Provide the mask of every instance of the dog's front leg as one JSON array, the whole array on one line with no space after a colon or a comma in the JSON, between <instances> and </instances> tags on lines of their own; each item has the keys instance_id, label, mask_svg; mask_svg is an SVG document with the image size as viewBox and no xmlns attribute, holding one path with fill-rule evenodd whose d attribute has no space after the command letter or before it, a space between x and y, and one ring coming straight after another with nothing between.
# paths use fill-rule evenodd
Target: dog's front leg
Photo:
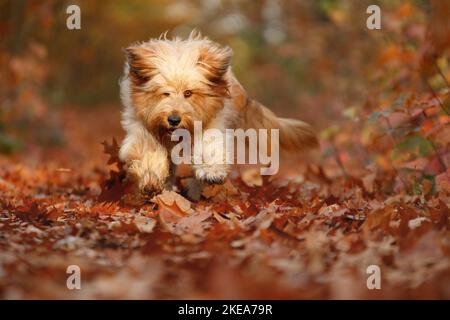
<instances>
[{"instance_id":1,"label":"dog's front leg","mask_svg":"<svg viewBox=\"0 0 450 320\"><path fill-rule=\"evenodd\" d=\"M226 156L227 152L224 132L217 130L217 134L204 137L200 148L194 146L193 162L196 178L201 182L212 184L223 184L229 172L229 167L227 164L227 158ZM219 139L219 131L221 136Z\"/></svg>"},{"instance_id":2,"label":"dog's front leg","mask_svg":"<svg viewBox=\"0 0 450 320\"><path fill-rule=\"evenodd\" d=\"M169 174L169 163L167 151L164 147L150 138L136 135L126 137L122 145L119 153L120 159L126 163L127 167L127 175L136 185L141 193L149 195L148 194L160 193L163 189Z\"/></svg>"}]
</instances>

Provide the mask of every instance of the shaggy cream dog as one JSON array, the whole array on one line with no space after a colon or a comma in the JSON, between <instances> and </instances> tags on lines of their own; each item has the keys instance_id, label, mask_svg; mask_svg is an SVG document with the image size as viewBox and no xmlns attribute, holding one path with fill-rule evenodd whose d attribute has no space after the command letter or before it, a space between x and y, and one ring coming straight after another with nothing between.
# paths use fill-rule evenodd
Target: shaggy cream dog
<instances>
[{"instance_id":1,"label":"shaggy cream dog","mask_svg":"<svg viewBox=\"0 0 450 320\"><path fill-rule=\"evenodd\" d=\"M317 140L315 133L307 123L293 119L279 118L271 111L255 100L251 99L233 74L231 68L232 50L228 47L224 47L202 36L195 31L186 39L175 38L168 41L165 35L160 38L132 45L126 49L127 60L123 77L120 84L123 105L122 124L127 134L121 146L119 156L127 165L127 174L133 180L140 191L146 193L160 193L173 174L170 152L174 144L170 139L174 129L183 128L192 132L194 121L201 121L203 130L214 128L223 131L228 128L279 129L279 145L281 149L293 152L316 146ZM224 160L226 151L214 146L215 140L206 140L202 142L205 149L216 149L213 162L193 164L194 175L200 182L215 183L223 183L229 172L229 166ZM194 154L193 158L202 156Z\"/></svg>"}]
</instances>

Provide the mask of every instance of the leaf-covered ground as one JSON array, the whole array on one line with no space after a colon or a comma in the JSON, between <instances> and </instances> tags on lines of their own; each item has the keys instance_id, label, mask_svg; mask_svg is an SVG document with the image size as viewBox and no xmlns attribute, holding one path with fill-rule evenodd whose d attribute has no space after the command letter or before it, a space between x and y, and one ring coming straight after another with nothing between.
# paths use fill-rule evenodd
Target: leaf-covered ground
<instances>
[{"instance_id":1,"label":"leaf-covered ground","mask_svg":"<svg viewBox=\"0 0 450 320\"><path fill-rule=\"evenodd\" d=\"M429 194L384 193L378 192L385 177L366 176L362 178L343 176L331 178L317 165L304 165L272 179L261 180L249 174L233 178L222 187L207 187L201 201L192 202L173 192L166 192L144 205L132 206L119 202L106 202L104 198L117 196L120 188L108 179L117 167L115 163L106 165L110 156L104 154L100 141L107 140L106 152L115 153L111 141L113 134L120 140L119 107L115 106L102 111L88 112L65 111L62 116L68 144L61 149L34 147L27 154L0 159L0 298L20 298L151 298L445 298L450 299L449 174L444 172L436 180L436 192ZM81 290L68 290L66 286L66 267L77 264L81 269ZM366 285L368 265L378 265L381 270L381 290L368 290ZM102 119L103 126L98 126L98 119Z\"/></svg>"},{"instance_id":2,"label":"leaf-covered ground","mask_svg":"<svg viewBox=\"0 0 450 320\"><path fill-rule=\"evenodd\" d=\"M187 7L177 7L178 1L88 1L82 2L83 29L69 32L65 26L66 4L61 1L0 1L0 233L0 298L437 298L450 299L450 19L450 1L376 1L382 11L381 30L367 30L367 8L373 1L286 0L282 1L223 1L206 8L201 1L183 1ZM317 157L281 161L283 169L277 177L261 179L250 170L234 176L222 187L205 188L202 200L194 202L182 197L182 193L166 192L142 205L132 197L116 158L116 143L123 139L117 82L123 67L122 49L136 41L156 37L166 30L186 32L194 25L216 41L234 48L233 70L250 94L282 116L299 118L312 124L319 132L321 147ZM81 269L81 290L67 290L67 266L78 265ZM381 290L367 290L367 267L374 265L381 267ZM184 187L190 174L181 169L178 187ZM241 28L223 28L233 21L241 21Z\"/></svg>"}]
</instances>

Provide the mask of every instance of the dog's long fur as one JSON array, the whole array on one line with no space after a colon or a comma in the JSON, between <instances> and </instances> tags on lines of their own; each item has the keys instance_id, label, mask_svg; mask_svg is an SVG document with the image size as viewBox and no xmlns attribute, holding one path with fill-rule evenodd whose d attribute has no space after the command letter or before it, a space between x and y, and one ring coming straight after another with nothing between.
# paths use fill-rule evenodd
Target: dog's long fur
<instances>
[{"instance_id":1,"label":"dog's long fur","mask_svg":"<svg viewBox=\"0 0 450 320\"><path fill-rule=\"evenodd\" d=\"M184 128L192 131L194 121L202 121L203 129L216 128L223 131L227 128L280 129L280 146L282 150L301 151L317 145L317 138L309 124L298 120L279 118L271 111L255 100L250 99L231 71L232 49L223 47L202 36L197 32L193 32L186 41L179 38L168 40L165 36L145 42L132 45L126 49L127 58L123 77L120 84L123 105L122 124L126 132L126 136L121 146L119 156L127 165L128 175L135 180L140 190L160 192L172 174L170 161L171 129L167 119L172 114L180 115L181 121L177 128ZM213 183L222 183L230 170L223 160L226 152L217 151L217 162L193 165L197 180ZM208 146L209 141L203 141L204 148Z\"/></svg>"}]
</instances>

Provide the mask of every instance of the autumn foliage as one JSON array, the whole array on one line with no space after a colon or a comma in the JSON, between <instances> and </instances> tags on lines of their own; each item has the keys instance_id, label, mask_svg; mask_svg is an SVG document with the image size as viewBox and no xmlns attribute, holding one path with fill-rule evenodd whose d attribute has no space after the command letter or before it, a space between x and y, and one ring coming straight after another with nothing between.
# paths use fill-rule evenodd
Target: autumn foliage
<instances>
[{"instance_id":1,"label":"autumn foliage","mask_svg":"<svg viewBox=\"0 0 450 320\"><path fill-rule=\"evenodd\" d=\"M0 298L134 298L285 298L289 299L320 298L450 298L450 149L450 22L450 3L437 1L381 1L383 30L369 31L365 28L366 1L285 1L279 12L258 2L237 1L239 10L231 6L207 11L195 0L178 12L174 1L135 2L130 6L120 1L106 5L84 3L84 29L80 33L64 35L64 2L51 1L8 2L0 4L0 33L5 36L0 45ZM189 29L191 21L216 40L229 44L235 51L234 69L251 93L282 115L299 117L315 124L320 133L321 151L307 160L287 164L276 177L260 177L253 169L241 170L221 186L207 186L197 202L171 190L144 201L136 200L116 152L122 137L117 82L122 66L121 47L169 28ZM66 289L66 267L75 264L82 269L82 290ZM368 291L366 269L371 265L381 266L382 289ZM159 13L150 31L143 7ZM264 31L280 22L283 38ZM241 28L227 30L222 22L241 21ZM181 171L177 183L182 188L191 177ZM110 27L118 37L101 37ZM79 54L69 53L82 43Z\"/></svg>"}]
</instances>

